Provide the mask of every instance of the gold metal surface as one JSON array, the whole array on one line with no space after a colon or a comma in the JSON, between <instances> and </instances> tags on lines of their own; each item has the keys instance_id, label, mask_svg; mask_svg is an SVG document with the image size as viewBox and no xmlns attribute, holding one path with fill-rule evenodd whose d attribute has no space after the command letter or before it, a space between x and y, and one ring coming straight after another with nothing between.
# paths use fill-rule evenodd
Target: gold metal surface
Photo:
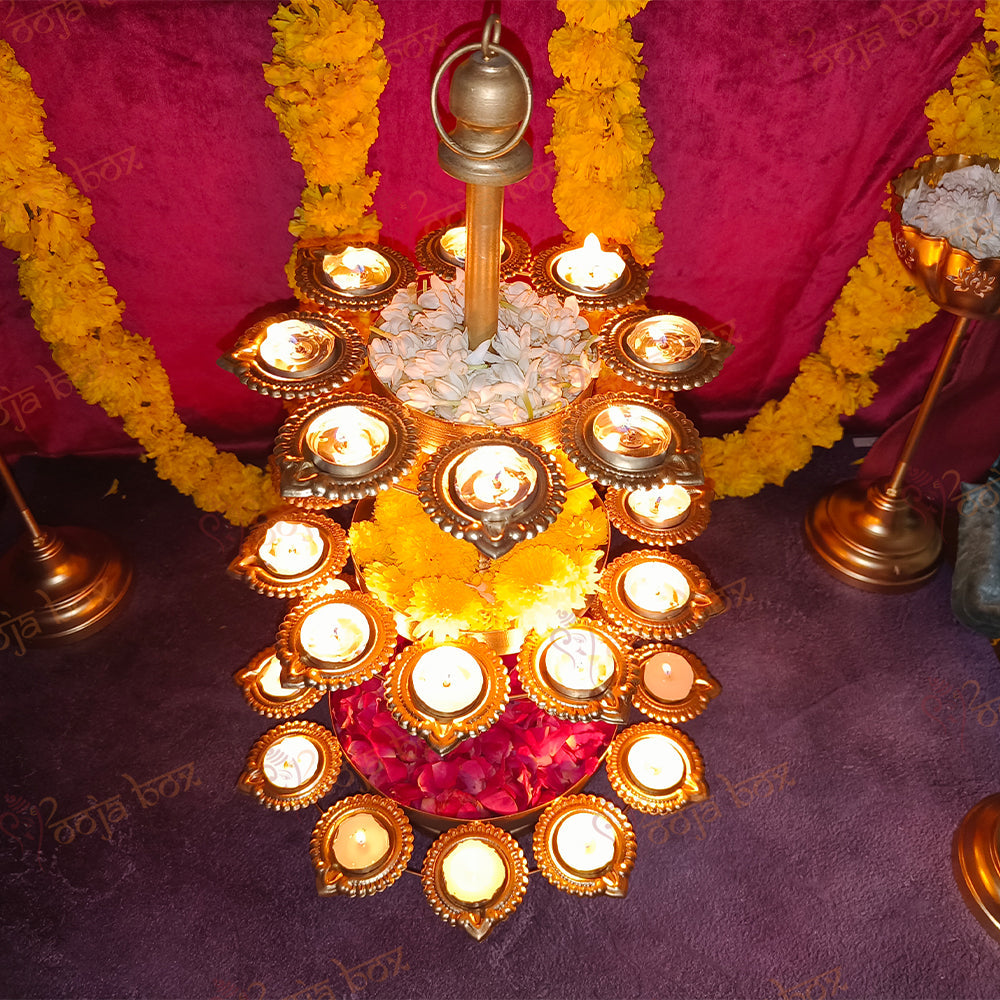
<instances>
[{"instance_id":1,"label":"gold metal surface","mask_svg":"<svg viewBox=\"0 0 1000 1000\"><path fill-rule=\"evenodd\" d=\"M582 619L574 624L556 629L543 637L533 632L529 634L518 656L518 677L525 692L531 700L551 716L573 722L581 722L599 719L618 725L624 724L627 720L630 696L636 685L637 677L632 661L620 640L611 630L591 620ZM559 690L550 682L544 666L545 656L552 643L562 637L575 633L591 635L608 645L614 656L614 670L607 680L590 691L582 691L575 697Z\"/></svg>"},{"instance_id":2,"label":"gold metal surface","mask_svg":"<svg viewBox=\"0 0 1000 1000\"><path fill-rule=\"evenodd\" d=\"M401 479L413 465L419 454L416 428L408 416L408 410L394 400L370 395L345 393L328 396L297 409L284 423L276 439L273 458L282 497L295 505L315 509L337 506L372 495ZM390 428L390 439L378 465L370 469L361 469L354 476L344 473L334 474L318 465L307 444L310 423L328 411L343 406L353 406L382 421Z\"/></svg>"},{"instance_id":3,"label":"gold metal surface","mask_svg":"<svg viewBox=\"0 0 1000 1000\"><path fill-rule=\"evenodd\" d=\"M422 869L422 883L425 896L436 914L449 924L461 927L476 940L484 940L496 924L508 918L522 901L527 887L528 869L525 855L513 837L489 822L474 821L447 831L434 842L426 855ZM505 870L505 880L493 898L482 903L467 905L454 897L447 887L443 869L445 860L456 845L469 840L478 840L496 852L502 860Z\"/></svg>"},{"instance_id":4,"label":"gold metal surface","mask_svg":"<svg viewBox=\"0 0 1000 1000\"><path fill-rule=\"evenodd\" d=\"M983 927L996 941L1000 942L1000 794L993 794L983 799L969 810L956 830L952 841L952 856L953 872L959 889L969 909Z\"/></svg>"},{"instance_id":5,"label":"gold metal surface","mask_svg":"<svg viewBox=\"0 0 1000 1000\"><path fill-rule=\"evenodd\" d=\"M681 731L656 722L647 722L632 726L618 734L612 742L606 758L606 768L609 780L614 790L627 805L649 814L662 814L680 809L693 802L702 801L708 797L709 791L705 780L703 759L694 742ZM642 785L634 776L628 767L627 754L635 742L649 735L663 736L671 740L684 763L683 779L674 787L657 791Z\"/></svg>"},{"instance_id":6,"label":"gold metal surface","mask_svg":"<svg viewBox=\"0 0 1000 1000\"><path fill-rule=\"evenodd\" d=\"M296 603L285 617L278 631L276 650L282 665L282 683L288 686L308 685L324 691L344 689L358 685L379 673L391 657L397 639L392 612L373 595L356 591L349 591L323 595ZM309 615L319 610L344 606L363 614L370 631L366 644L358 654L343 662L324 661L304 649L301 642L302 626Z\"/></svg>"},{"instance_id":7,"label":"gold metal surface","mask_svg":"<svg viewBox=\"0 0 1000 1000\"><path fill-rule=\"evenodd\" d=\"M391 662L386 672L384 694L387 706L399 725L408 732L424 739L438 754L445 755L462 741L486 731L500 718L510 698L510 680L500 656L483 643L466 634L444 644L427 641L416 642L402 649ZM412 677L420 657L428 651L440 647L455 647L469 653L483 670L483 688L475 701L457 714L435 715L421 703L413 687Z\"/></svg>"},{"instance_id":8,"label":"gold metal surface","mask_svg":"<svg viewBox=\"0 0 1000 1000\"><path fill-rule=\"evenodd\" d=\"M254 711L269 718L286 719L300 715L316 704L323 696L323 692L317 688L309 686L293 687L268 690L265 686L264 675L274 676L275 671L280 675L281 665L276 653L276 648L272 645L255 655L247 665L234 673L234 682L240 687L247 702Z\"/></svg>"},{"instance_id":9,"label":"gold metal surface","mask_svg":"<svg viewBox=\"0 0 1000 1000\"><path fill-rule=\"evenodd\" d=\"M231 351L218 360L219 366L237 376L244 385L258 393L288 400L324 395L345 385L363 369L367 361L366 346L355 328L340 317L304 311L277 314L252 325L239 338ZM283 375L271 369L261 360L260 347L266 337L270 325L286 321L298 321L315 325L328 333L331 339L329 362L318 371L303 377Z\"/></svg>"},{"instance_id":10,"label":"gold metal surface","mask_svg":"<svg viewBox=\"0 0 1000 1000\"><path fill-rule=\"evenodd\" d=\"M325 516L291 507L272 512L265 521L253 527L242 542L237 556L228 567L229 576L243 580L255 591L271 597L288 598L300 596L329 582L343 570L349 556L346 533L336 522ZM292 576L278 575L262 560L259 551L270 530L282 523L314 527L325 542L322 554L314 565L306 571Z\"/></svg>"},{"instance_id":11,"label":"gold metal surface","mask_svg":"<svg viewBox=\"0 0 1000 1000\"><path fill-rule=\"evenodd\" d=\"M562 242L536 254L532 268L531 283L540 297L551 294L563 301L571 295L577 299L581 312L607 312L620 310L642 299L649 290L649 270L636 262L629 249L624 245L610 242L601 244L605 250L617 252L626 265L621 276L605 291L592 291L569 286L560 279L555 270L559 255L578 248Z\"/></svg>"},{"instance_id":12,"label":"gold metal surface","mask_svg":"<svg viewBox=\"0 0 1000 1000\"><path fill-rule=\"evenodd\" d=\"M635 863L637 846L634 830L624 812L607 800L595 795L573 795L562 797L547 807L536 825L533 836L533 855L540 871L547 880L559 889L570 893L589 896L601 894L624 899L628 890L628 877ZM613 859L597 870L581 871L568 864L560 853L557 842L560 826L569 816L591 816L595 822L603 821L609 824L614 836Z\"/></svg>"},{"instance_id":13,"label":"gold metal surface","mask_svg":"<svg viewBox=\"0 0 1000 1000\"><path fill-rule=\"evenodd\" d=\"M416 280L416 269L413 263L401 253L389 247L377 244L346 241L342 239L328 241L320 238L301 240L296 244L296 260L294 270L295 291L304 309L322 311L366 312L379 310L389 303L398 289L406 286ZM324 270L324 260L327 255L341 253L349 245L359 249L369 249L377 252L389 262L390 277L383 286L366 294L356 292L352 294L336 287Z\"/></svg>"},{"instance_id":14,"label":"gold metal surface","mask_svg":"<svg viewBox=\"0 0 1000 1000\"><path fill-rule=\"evenodd\" d=\"M1000 311L1000 257L979 259L965 251L954 247L946 238L931 236L912 226L903 224L900 213L904 198L923 181L934 187L946 173L972 165L984 166L996 173L1000 171L1000 159L954 154L946 156L929 157L897 177L889 185L892 196L890 223L897 252L903 264L916 278L934 302L955 315L976 319L995 317Z\"/></svg>"},{"instance_id":15,"label":"gold metal surface","mask_svg":"<svg viewBox=\"0 0 1000 1000\"><path fill-rule=\"evenodd\" d=\"M613 488L608 488L605 494L604 503L611 523L624 535L645 545L668 547L683 544L697 537L707 526L711 517L711 503L714 498L714 484L709 479L701 486L684 486L691 498L691 505L684 519L671 527L657 528L638 522L626 503L631 491Z\"/></svg>"},{"instance_id":16,"label":"gold metal surface","mask_svg":"<svg viewBox=\"0 0 1000 1000\"><path fill-rule=\"evenodd\" d=\"M389 887L400 877L412 856L414 841L412 829L403 810L395 803L379 794L360 794L343 799L325 811L314 829L310 844L310 854L316 874L316 886L319 895L356 897L373 894ZM368 870L358 871L346 870L338 861L333 848L338 828L347 819L364 813L371 814L388 835L389 849L385 859Z\"/></svg>"},{"instance_id":17,"label":"gold metal surface","mask_svg":"<svg viewBox=\"0 0 1000 1000\"><path fill-rule=\"evenodd\" d=\"M336 782L341 764L341 751L338 741L332 732L317 723L303 720L293 720L282 724L264 734L252 747L237 785L239 790L255 797L266 807L280 811L297 810L315 803L329 792ZM297 769L300 761L283 761L277 764L268 758L269 751L280 750L279 742L295 738L309 748L308 758L301 770Z\"/></svg>"},{"instance_id":18,"label":"gold metal surface","mask_svg":"<svg viewBox=\"0 0 1000 1000\"><path fill-rule=\"evenodd\" d=\"M652 720L663 723L678 724L694 718L701 714L709 702L721 692L721 686L698 657L682 647L666 643L647 643L634 648L630 654L635 666L637 684L632 697L632 706ZM657 697L645 684L644 671L646 663L659 653L671 653L683 657L690 666L693 676L691 687L686 696L675 701L667 701Z\"/></svg>"},{"instance_id":19,"label":"gold metal surface","mask_svg":"<svg viewBox=\"0 0 1000 1000\"><path fill-rule=\"evenodd\" d=\"M626 341L630 333L643 321L666 315L642 309L612 317L603 327L597 349L601 359L607 367L630 382L661 392L687 391L706 385L720 373L725 361L734 349L733 345L697 323L701 344L694 356L668 370L644 364L628 347Z\"/></svg>"},{"instance_id":20,"label":"gold metal surface","mask_svg":"<svg viewBox=\"0 0 1000 1000\"><path fill-rule=\"evenodd\" d=\"M618 557L607 566L602 574L598 605L618 633L624 636L654 640L667 640L680 638L699 629L712 617L725 611L725 603L713 589L709 581L696 565L671 553L652 550L634 550ZM662 620L654 620L640 615L627 604L623 597L622 582L625 575L635 565L645 561L665 563L676 567L687 577L690 587L690 598L675 614Z\"/></svg>"},{"instance_id":21,"label":"gold metal surface","mask_svg":"<svg viewBox=\"0 0 1000 1000\"><path fill-rule=\"evenodd\" d=\"M441 238L454 226L445 226L422 237L415 247L415 255L420 266L425 270L436 274L447 281L454 281L457 266L454 261L449 260L441 245ZM527 241L518 233L505 229L501 235L501 252L499 264L499 274L501 281L509 281L517 276L526 275L531 269L531 249Z\"/></svg>"},{"instance_id":22,"label":"gold metal surface","mask_svg":"<svg viewBox=\"0 0 1000 1000\"><path fill-rule=\"evenodd\" d=\"M495 559L509 551L519 542L539 535L556 520L566 501L566 485L560 466L545 450L529 441L504 432L495 432L458 440L438 450L422 467L418 484L418 498L431 520L445 531L472 544L487 557ZM459 464L483 447L507 447L529 464L536 477L533 491L519 504L508 511L499 510L478 512L461 502L455 477Z\"/></svg>"},{"instance_id":23,"label":"gold metal surface","mask_svg":"<svg viewBox=\"0 0 1000 1000\"><path fill-rule=\"evenodd\" d=\"M560 434L560 444L568 459L584 476L605 486L622 489L650 488L670 483L692 486L703 486L705 479L701 466L702 445L700 437L689 419L673 407L638 393L614 393L576 401L565 413ZM653 412L669 426L672 438L657 463L644 468L629 467L626 463L616 464L595 451L590 441L594 420L610 406L640 406Z\"/></svg>"}]
</instances>

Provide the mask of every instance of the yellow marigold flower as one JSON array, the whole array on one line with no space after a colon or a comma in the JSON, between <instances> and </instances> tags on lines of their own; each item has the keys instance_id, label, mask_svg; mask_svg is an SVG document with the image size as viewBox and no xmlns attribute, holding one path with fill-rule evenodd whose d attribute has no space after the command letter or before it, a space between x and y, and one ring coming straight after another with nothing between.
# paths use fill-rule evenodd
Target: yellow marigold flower
<instances>
[{"instance_id":1,"label":"yellow marigold flower","mask_svg":"<svg viewBox=\"0 0 1000 1000\"><path fill-rule=\"evenodd\" d=\"M396 565L376 561L366 565L363 571L365 587L388 606L394 608L405 608L409 601L415 578Z\"/></svg>"},{"instance_id":2,"label":"yellow marigold flower","mask_svg":"<svg viewBox=\"0 0 1000 1000\"><path fill-rule=\"evenodd\" d=\"M429 637L438 642L456 638L464 632L473 631L482 631L487 624L488 610L482 595L472 587L460 580L439 576L426 576L416 581L413 587L412 599L405 611L417 638Z\"/></svg>"},{"instance_id":3,"label":"yellow marigold flower","mask_svg":"<svg viewBox=\"0 0 1000 1000\"><path fill-rule=\"evenodd\" d=\"M625 81L635 79L638 73L637 64L643 45L633 39L630 25L625 23L610 31L598 33L579 27L568 25L555 31L550 39L548 47L550 63L555 74L565 78L570 85L581 89L592 86L613 87Z\"/></svg>"},{"instance_id":4,"label":"yellow marigold flower","mask_svg":"<svg viewBox=\"0 0 1000 1000\"><path fill-rule=\"evenodd\" d=\"M558 0L558 7L564 14L568 23L598 32L604 32L616 27L633 16L645 7L649 0Z\"/></svg>"}]
</instances>

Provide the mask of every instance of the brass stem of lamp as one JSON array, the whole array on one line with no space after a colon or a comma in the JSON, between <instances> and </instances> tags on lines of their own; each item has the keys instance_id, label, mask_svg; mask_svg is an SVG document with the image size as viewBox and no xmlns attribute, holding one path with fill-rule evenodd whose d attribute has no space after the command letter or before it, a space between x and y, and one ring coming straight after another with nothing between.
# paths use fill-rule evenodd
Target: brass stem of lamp
<instances>
[{"instance_id":1,"label":"brass stem of lamp","mask_svg":"<svg viewBox=\"0 0 1000 1000\"><path fill-rule=\"evenodd\" d=\"M867 489L854 480L839 484L821 498L808 513L805 522L806 539L818 561L839 580L860 589L877 592L896 593L914 589L924 584L934 575L940 559L942 543L941 534L927 506L913 496L904 496L905 480L914 454L970 321L968 317L957 316L915 418L896 462L892 475L872 483Z\"/></svg>"},{"instance_id":2,"label":"brass stem of lamp","mask_svg":"<svg viewBox=\"0 0 1000 1000\"><path fill-rule=\"evenodd\" d=\"M471 348L492 339L498 330L500 263L502 247L503 210L504 188L479 184L468 184L466 203L467 263L466 278L466 323Z\"/></svg>"},{"instance_id":3,"label":"brass stem of lamp","mask_svg":"<svg viewBox=\"0 0 1000 1000\"><path fill-rule=\"evenodd\" d=\"M1000 793L985 797L966 814L955 833L952 846L953 872L959 889L971 912L993 938L1000 942Z\"/></svg>"},{"instance_id":4,"label":"brass stem of lamp","mask_svg":"<svg viewBox=\"0 0 1000 1000\"><path fill-rule=\"evenodd\" d=\"M4 459L0 455L0 477L28 530L0 562L0 609L20 623L20 635L27 644L52 645L81 639L110 623L130 587L132 573L130 565L112 541L101 533L80 527L41 528L30 511Z\"/></svg>"}]
</instances>

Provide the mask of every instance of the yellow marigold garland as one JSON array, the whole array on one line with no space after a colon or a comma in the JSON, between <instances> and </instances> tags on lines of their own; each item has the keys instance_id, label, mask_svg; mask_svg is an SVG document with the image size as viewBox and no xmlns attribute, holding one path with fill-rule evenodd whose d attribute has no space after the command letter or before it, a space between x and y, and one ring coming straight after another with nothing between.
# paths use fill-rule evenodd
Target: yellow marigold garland
<instances>
[{"instance_id":1,"label":"yellow marigold garland","mask_svg":"<svg viewBox=\"0 0 1000 1000\"><path fill-rule=\"evenodd\" d=\"M840 414L849 415L869 402L877 389L871 377L886 356L916 327L930 319L937 310L926 294L915 290L893 249L888 222L878 222L866 256L851 270L817 352L806 357L785 398L768 402L743 430L705 441L705 466L720 495L750 496L767 483L782 484L789 473L808 463L814 446L830 446L842 436ZM983 11L976 12L984 20L986 43L976 43L959 64L950 90L938 91L926 101L930 145L934 154L962 153L1000 157L1000 90L997 79L1000 68L1000 1L988 0Z\"/></svg>"},{"instance_id":2,"label":"yellow marigold garland","mask_svg":"<svg viewBox=\"0 0 1000 1000\"><path fill-rule=\"evenodd\" d=\"M289 225L289 231L300 239L346 235L361 241L378 239L380 227L376 214L370 210L380 173L366 174L369 151L378 134L379 115L378 100L388 80L389 65L380 44L385 24L372 0L292 0L270 19L275 41L272 61L264 66L265 79L274 87L274 94L265 99L291 145L293 159L302 164L306 182L301 203ZM294 288L291 261L287 272Z\"/></svg>"},{"instance_id":3,"label":"yellow marigold garland","mask_svg":"<svg viewBox=\"0 0 1000 1000\"><path fill-rule=\"evenodd\" d=\"M649 264L664 240L654 221L663 200L663 192L653 172L648 155L654 140L639 98L639 85L645 70L641 63L641 43L634 41L628 19L645 6L648 0L558 0L567 23L552 34L548 48L552 71L565 81L548 102L554 113L552 139L547 149L555 154L556 175L552 198L562 222L581 239L588 233L629 246L637 262Z\"/></svg>"},{"instance_id":4,"label":"yellow marigold garland","mask_svg":"<svg viewBox=\"0 0 1000 1000\"><path fill-rule=\"evenodd\" d=\"M94 221L91 203L49 159L54 147L44 136L42 103L33 90L29 74L19 65L10 44L0 40L0 188L0 242L18 254L20 292L29 301L35 325L85 401L100 404L111 417L121 417L125 429L155 461L157 473L206 510L219 511L234 524L248 524L277 500L268 478L259 469L243 465L233 454L219 453L210 441L190 434L176 414L168 378L148 341L122 329L122 306L104 274L104 266L87 238Z\"/></svg>"}]
</instances>

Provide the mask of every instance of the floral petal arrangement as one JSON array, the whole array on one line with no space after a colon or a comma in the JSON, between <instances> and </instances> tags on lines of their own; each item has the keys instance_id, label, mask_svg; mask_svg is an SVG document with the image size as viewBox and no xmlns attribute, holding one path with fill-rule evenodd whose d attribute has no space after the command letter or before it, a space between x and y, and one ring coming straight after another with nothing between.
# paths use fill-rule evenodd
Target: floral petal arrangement
<instances>
[{"instance_id":1,"label":"floral petal arrangement","mask_svg":"<svg viewBox=\"0 0 1000 1000\"><path fill-rule=\"evenodd\" d=\"M596 378L601 364L589 351L593 338L573 296L562 303L553 294L542 298L524 281L501 285L497 335L473 350L465 326L464 273L460 268L450 283L432 274L429 289L418 294L414 285L398 291L389 306L384 309L369 346L370 367L399 400L414 408L457 423L508 425L521 423L562 408Z\"/></svg>"},{"instance_id":2,"label":"floral petal arrangement","mask_svg":"<svg viewBox=\"0 0 1000 1000\"><path fill-rule=\"evenodd\" d=\"M349 533L350 550L367 589L404 618L411 635L445 642L465 632L490 632L519 627L544 632L563 624L567 608L582 608L598 588L600 562L609 533L607 517L594 503L594 488L587 486L571 490L560 516L543 534L519 543L512 551L484 566L474 545L443 532L427 515L415 495L393 488L378 495L371 520L354 522Z\"/></svg>"}]
</instances>

